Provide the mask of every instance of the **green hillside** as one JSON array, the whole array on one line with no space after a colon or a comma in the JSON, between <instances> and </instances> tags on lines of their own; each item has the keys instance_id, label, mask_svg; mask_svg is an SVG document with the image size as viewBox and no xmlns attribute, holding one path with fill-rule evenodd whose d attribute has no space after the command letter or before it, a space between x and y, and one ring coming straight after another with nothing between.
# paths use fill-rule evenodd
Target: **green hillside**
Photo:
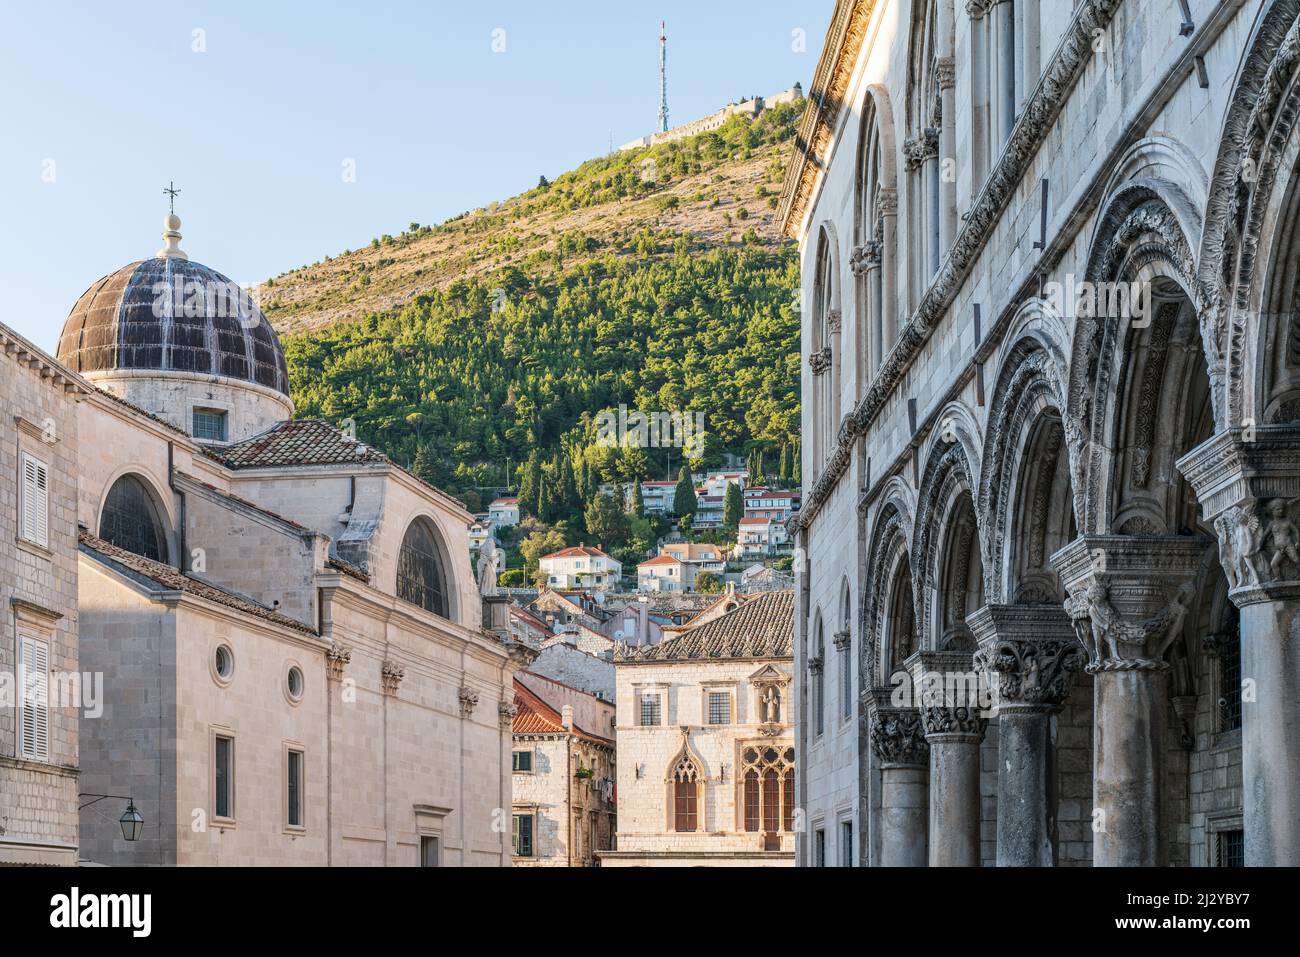
<instances>
[{"instance_id":1,"label":"green hillside","mask_svg":"<svg viewBox=\"0 0 1300 957\"><path fill-rule=\"evenodd\" d=\"M714 465L726 451L749 457L761 451L769 478L790 467L798 432L798 268L795 245L781 238L773 221L775 201L799 109L784 105L750 119L734 116L719 130L676 142L593 160L519 197L435 227L420 227L270 281L263 305L285 344L299 417L354 418L360 436L478 509L497 486L517 484L531 455L548 492L544 518L581 533L583 504L600 481L665 476L682 465L682 449L608 448L595 444L595 416L604 408L703 413L708 440L693 465Z\"/></svg>"}]
</instances>

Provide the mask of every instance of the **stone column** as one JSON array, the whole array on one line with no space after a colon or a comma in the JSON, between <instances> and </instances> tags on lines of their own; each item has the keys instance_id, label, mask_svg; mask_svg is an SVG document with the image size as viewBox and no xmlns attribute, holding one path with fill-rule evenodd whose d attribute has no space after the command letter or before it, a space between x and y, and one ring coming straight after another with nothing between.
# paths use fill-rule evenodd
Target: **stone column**
<instances>
[{"instance_id":1,"label":"stone column","mask_svg":"<svg viewBox=\"0 0 1300 957\"><path fill-rule=\"evenodd\" d=\"M992 709L998 720L998 795L996 864L1000 867L1055 866L1054 808L1050 806L1051 718L1067 697L1070 675L1083 665L1083 656L1068 615L1060 605L995 605L982 608L966 619L980 644L975 665L986 676L992 692Z\"/></svg>"},{"instance_id":2,"label":"stone column","mask_svg":"<svg viewBox=\"0 0 1300 957\"><path fill-rule=\"evenodd\" d=\"M894 344L898 336L897 321L898 310L896 277L897 271L897 220L898 200L896 187L882 187L877 194L877 206L882 226L880 284L881 307L882 347L877 360L877 368Z\"/></svg>"},{"instance_id":3,"label":"stone column","mask_svg":"<svg viewBox=\"0 0 1300 957\"><path fill-rule=\"evenodd\" d=\"M992 57L996 79L991 95L991 103L996 121L994 147L994 157L1000 154L1010 136L1016 120L1016 104L1015 77L1017 57L1014 16L1014 4L1009 0L995 0L993 30L994 39Z\"/></svg>"},{"instance_id":4,"label":"stone column","mask_svg":"<svg viewBox=\"0 0 1300 957\"><path fill-rule=\"evenodd\" d=\"M1300 866L1300 560L1296 501L1300 496L1300 429L1290 425L1225 430L1191 451L1175 464L1193 486L1207 523L1212 523L1218 535L1220 559L1230 586L1229 597L1240 610L1243 693L1242 732L1244 846L1246 866Z\"/></svg>"},{"instance_id":5,"label":"stone column","mask_svg":"<svg viewBox=\"0 0 1300 957\"><path fill-rule=\"evenodd\" d=\"M987 722L981 711L978 679L969 653L921 652L912 659L913 686L918 690L922 726L929 751L929 846L928 861L930 866L980 866L980 748Z\"/></svg>"},{"instance_id":6,"label":"stone column","mask_svg":"<svg viewBox=\"0 0 1300 957\"><path fill-rule=\"evenodd\" d=\"M922 181L925 192L926 254L926 269L922 284L922 291L929 286L938 270L942 253L941 242L941 198L942 194L939 155L940 130L936 128L926 128L921 135L922 165Z\"/></svg>"},{"instance_id":7,"label":"stone column","mask_svg":"<svg viewBox=\"0 0 1300 957\"><path fill-rule=\"evenodd\" d=\"M955 80L956 70L954 58L950 55L938 59L935 66L937 83L941 92L941 118L939 147L940 169L940 256L950 250L958 229L956 198ZM951 176L943 177L945 163L950 164ZM940 10L948 9L946 4L940 4Z\"/></svg>"},{"instance_id":8,"label":"stone column","mask_svg":"<svg viewBox=\"0 0 1300 957\"><path fill-rule=\"evenodd\" d=\"M887 867L900 866L923 867L927 862L927 832L928 750L920 715L915 709L894 707L890 704L889 691L874 693L871 703L871 744L881 771L881 845L880 864Z\"/></svg>"},{"instance_id":9,"label":"stone column","mask_svg":"<svg viewBox=\"0 0 1300 957\"><path fill-rule=\"evenodd\" d=\"M862 304L865 311L865 321L857 325L867 340L858 347L864 348L864 380L858 384L861 390L870 381L881 360L883 352L883 332L881 292L881 243L875 238L853 248L850 258L850 271L861 280L863 291Z\"/></svg>"},{"instance_id":10,"label":"stone column","mask_svg":"<svg viewBox=\"0 0 1300 957\"><path fill-rule=\"evenodd\" d=\"M1086 535L1057 552L1051 559L1069 595L1067 606L1075 631L1089 659L1085 669L1094 675L1094 866L1161 866L1167 863L1162 806L1166 720L1169 705L1167 649L1179 635L1194 594L1193 582L1209 541L1193 536Z\"/></svg>"}]
</instances>

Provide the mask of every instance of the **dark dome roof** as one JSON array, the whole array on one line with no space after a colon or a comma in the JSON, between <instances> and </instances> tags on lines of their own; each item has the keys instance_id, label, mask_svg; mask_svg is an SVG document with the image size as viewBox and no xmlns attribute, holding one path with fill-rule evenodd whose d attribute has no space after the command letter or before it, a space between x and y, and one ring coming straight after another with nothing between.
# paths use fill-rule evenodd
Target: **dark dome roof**
<instances>
[{"instance_id":1,"label":"dark dome roof","mask_svg":"<svg viewBox=\"0 0 1300 957\"><path fill-rule=\"evenodd\" d=\"M288 396L289 388L286 362L275 332L257 305L232 281L208 267L175 255L134 262L95 282L79 299L66 321L58 345L58 358L76 371L86 373L115 370L170 371L223 376L265 386Z\"/></svg>"}]
</instances>

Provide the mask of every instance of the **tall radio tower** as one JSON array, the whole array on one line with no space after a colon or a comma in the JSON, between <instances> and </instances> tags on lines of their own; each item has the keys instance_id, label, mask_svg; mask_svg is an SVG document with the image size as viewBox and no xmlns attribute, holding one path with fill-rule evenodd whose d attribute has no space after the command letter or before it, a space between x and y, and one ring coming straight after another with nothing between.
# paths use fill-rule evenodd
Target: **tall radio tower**
<instances>
[{"instance_id":1,"label":"tall radio tower","mask_svg":"<svg viewBox=\"0 0 1300 957\"><path fill-rule=\"evenodd\" d=\"M666 23L661 20L660 89L659 131L665 133L668 129L668 114L666 80Z\"/></svg>"}]
</instances>

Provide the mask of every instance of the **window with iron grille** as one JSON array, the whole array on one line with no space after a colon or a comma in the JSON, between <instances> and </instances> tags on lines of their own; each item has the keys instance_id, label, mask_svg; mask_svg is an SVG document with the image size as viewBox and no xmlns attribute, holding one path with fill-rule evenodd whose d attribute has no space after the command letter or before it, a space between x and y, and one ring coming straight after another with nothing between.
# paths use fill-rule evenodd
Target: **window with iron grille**
<instances>
[{"instance_id":1,"label":"window with iron grille","mask_svg":"<svg viewBox=\"0 0 1300 957\"><path fill-rule=\"evenodd\" d=\"M214 744L214 798L213 813L214 817L226 819L233 818L234 739L223 736L216 736Z\"/></svg>"},{"instance_id":2,"label":"window with iron grille","mask_svg":"<svg viewBox=\"0 0 1300 957\"><path fill-rule=\"evenodd\" d=\"M1220 670L1221 677L1219 707L1220 711L1220 730L1225 732L1238 729L1242 726L1241 657L1240 624L1238 619L1227 633L1226 639L1220 652Z\"/></svg>"},{"instance_id":3,"label":"window with iron grille","mask_svg":"<svg viewBox=\"0 0 1300 957\"><path fill-rule=\"evenodd\" d=\"M412 523L405 536L400 550L397 578L397 597L401 600L420 607L444 618L449 618L443 562L434 531L426 520L421 519Z\"/></svg>"},{"instance_id":4,"label":"window with iron grille","mask_svg":"<svg viewBox=\"0 0 1300 957\"><path fill-rule=\"evenodd\" d=\"M661 724L661 706L659 694L642 694L640 701L640 725L645 726L657 726Z\"/></svg>"},{"instance_id":5,"label":"window with iron grille","mask_svg":"<svg viewBox=\"0 0 1300 957\"><path fill-rule=\"evenodd\" d=\"M162 563L167 561L166 533L153 499L146 487L139 479L131 475L124 475L114 483L106 499L100 519L100 537L111 544L145 558Z\"/></svg>"},{"instance_id":6,"label":"window with iron grille","mask_svg":"<svg viewBox=\"0 0 1300 957\"><path fill-rule=\"evenodd\" d=\"M1244 830L1227 830L1216 833L1216 856L1215 867L1244 867Z\"/></svg>"},{"instance_id":7,"label":"window with iron grille","mask_svg":"<svg viewBox=\"0 0 1300 957\"><path fill-rule=\"evenodd\" d=\"M296 750L288 750L287 755L287 767L286 771L287 781L287 823L289 827L303 827L303 752Z\"/></svg>"},{"instance_id":8,"label":"window with iron grille","mask_svg":"<svg viewBox=\"0 0 1300 957\"><path fill-rule=\"evenodd\" d=\"M206 441L223 442L227 441L227 414L224 410L194 408L192 416L192 434L196 439Z\"/></svg>"},{"instance_id":9,"label":"window with iron grille","mask_svg":"<svg viewBox=\"0 0 1300 957\"><path fill-rule=\"evenodd\" d=\"M709 714L709 725L724 725L730 723L731 701L730 692L709 692L708 696Z\"/></svg>"}]
</instances>

